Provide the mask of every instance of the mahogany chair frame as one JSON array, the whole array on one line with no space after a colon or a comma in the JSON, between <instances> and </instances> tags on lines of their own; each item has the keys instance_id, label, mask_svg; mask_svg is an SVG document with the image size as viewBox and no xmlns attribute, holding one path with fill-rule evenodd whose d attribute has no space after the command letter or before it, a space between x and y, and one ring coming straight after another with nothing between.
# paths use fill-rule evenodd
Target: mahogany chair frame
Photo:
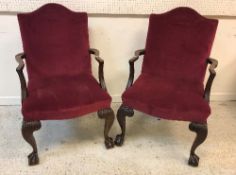
<instances>
[{"instance_id":1,"label":"mahogany chair frame","mask_svg":"<svg viewBox=\"0 0 236 175\"><path fill-rule=\"evenodd\" d=\"M189 159L188 164L192 166L198 166L199 162L199 157L195 153L196 148L205 141L206 137L207 137L208 131L207 123L199 123L191 122L189 125L189 129L194 132L196 132L196 137L192 145ZM130 107L122 104L118 110L117 115L117 119L120 126L122 132L116 136L115 143L118 146L122 146L124 142L126 129L126 116L131 118L134 114L134 110ZM213 81L216 75L215 69L218 65L218 61L212 58L208 58L206 62L206 64L210 64L209 68L209 72L210 74L205 87L203 97L209 104L210 98L210 94ZM135 71L134 64L139 58L141 55L145 55L145 49L135 51L134 57L129 60L129 67L130 71L128 81L126 88L127 89L133 85L134 75Z\"/></svg>"},{"instance_id":2,"label":"mahogany chair frame","mask_svg":"<svg viewBox=\"0 0 236 175\"><path fill-rule=\"evenodd\" d=\"M40 129L41 127L41 123L38 119L38 121L27 121L23 120L22 127L21 132L22 130L22 135L25 140L25 141L29 143L33 149L32 154L31 152L28 156L28 164L31 165L35 165L39 163L38 151L36 142L34 137L33 132ZM107 109L102 109L98 111L97 112L99 118L104 119L105 119L104 134L105 141L104 142L107 149L114 147L113 139L109 136L109 132L113 124L114 120L114 113L112 109L110 108L105 108ZM20 53L15 56L15 58L19 65L17 66L16 70L18 74L20 80L21 88L21 101L23 104L24 100L28 97L28 92L27 85L23 71L25 64L23 60L28 58L27 57L25 53ZM106 90L106 84L104 78L104 73L103 69L104 65L104 60L100 58L99 54L99 50L92 48L90 48L88 52L93 55L94 55L95 60L98 62L99 66L98 71L99 83L101 87L105 92Z\"/></svg>"}]
</instances>

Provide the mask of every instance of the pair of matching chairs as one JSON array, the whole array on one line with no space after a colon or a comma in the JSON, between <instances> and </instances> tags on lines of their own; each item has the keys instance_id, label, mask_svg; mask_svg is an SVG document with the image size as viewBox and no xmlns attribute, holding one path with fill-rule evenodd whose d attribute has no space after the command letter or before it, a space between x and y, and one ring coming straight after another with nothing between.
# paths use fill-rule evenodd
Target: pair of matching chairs
<instances>
[{"instance_id":1,"label":"pair of matching chairs","mask_svg":"<svg viewBox=\"0 0 236 175\"><path fill-rule=\"evenodd\" d=\"M46 4L34 12L18 14L18 19L23 43L24 53L16 54L16 59L19 63L17 70L21 83L22 111L23 117L22 132L23 138L32 146L33 151L28 157L28 165L34 165L39 163L37 147L33 132L41 128L40 120L57 120L73 118L97 111L98 117L105 119L104 135L106 148L111 148L115 145L120 146L124 143L126 116L130 117L134 115L134 109L156 117L173 120L190 121L189 129L197 134L191 149L189 161L189 165L198 166L199 158L195 153L195 149L207 138L207 119L210 114L209 97L212 82L216 74L214 69L217 65L217 61L209 57L217 26L219 21L205 18L190 8L183 7L175 9L163 14L150 14L147 39L145 49L136 51L133 59L129 60L130 68L130 73L127 87L122 96L123 103L118 110L117 117L122 133L116 136L115 142L108 134L114 120L114 113L111 107L111 98L106 89L103 72L104 61L99 56L99 50L89 48L88 25L87 13L73 12L58 4ZM142 55L144 55L142 73L134 83L134 62ZM91 72L91 54L99 64L99 83L93 76ZM210 66L210 75L205 88L203 83L208 63ZM26 62L28 77L28 84L26 82L23 71Z\"/></svg>"}]
</instances>

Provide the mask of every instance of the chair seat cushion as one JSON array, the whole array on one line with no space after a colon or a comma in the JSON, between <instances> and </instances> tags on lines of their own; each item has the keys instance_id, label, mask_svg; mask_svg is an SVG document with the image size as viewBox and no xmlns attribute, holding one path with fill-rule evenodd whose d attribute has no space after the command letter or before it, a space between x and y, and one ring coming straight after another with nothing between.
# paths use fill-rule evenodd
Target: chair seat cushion
<instances>
[{"instance_id":1,"label":"chair seat cushion","mask_svg":"<svg viewBox=\"0 0 236 175\"><path fill-rule=\"evenodd\" d=\"M25 120L38 120L61 119L66 119L75 117L83 115L92 112L96 111L103 108L110 108L111 98L104 90L103 91L97 81L91 75L87 74L81 75L68 77L58 76L59 77L48 78L41 81L34 82L30 82L28 90L29 94L27 98L24 101L22 107L22 112ZM39 82L43 82L42 84L36 84Z\"/></svg>"},{"instance_id":2,"label":"chair seat cushion","mask_svg":"<svg viewBox=\"0 0 236 175\"><path fill-rule=\"evenodd\" d=\"M158 77L153 78L150 74L141 74L139 78L135 82L132 86L125 91L122 96L123 104L145 113L158 117L166 119L196 122L205 122L210 113L210 108L208 103L204 100L203 95L204 90L203 85L200 88L199 85L181 80L177 81L176 80L174 84L171 80L168 80Z\"/></svg>"}]
</instances>

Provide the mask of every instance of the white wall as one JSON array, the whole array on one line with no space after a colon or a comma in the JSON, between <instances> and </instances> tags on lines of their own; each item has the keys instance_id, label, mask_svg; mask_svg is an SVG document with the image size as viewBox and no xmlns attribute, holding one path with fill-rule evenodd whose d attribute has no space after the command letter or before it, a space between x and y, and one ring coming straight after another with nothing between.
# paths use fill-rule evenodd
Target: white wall
<instances>
[{"instance_id":1,"label":"white wall","mask_svg":"<svg viewBox=\"0 0 236 175\"><path fill-rule=\"evenodd\" d=\"M167 0L134 0L79 0L81 1L75 0L0 0L0 11L9 12L30 12L40 7L45 4L50 3L58 3L63 5L73 10L78 11L85 11L91 14L132 14L132 15L136 14L138 15L143 14L158 13L162 13L170 10L174 8L182 6L183 7L191 7L199 12L203 15L213 15L232 16L236 15L236 0Z\"/></svg>"},{"instance_id":2,"label":"white wall","mask_svg":"<svg viewBox=\"0 0 236 175\"><path fill-rule=\"evenodd\" d=\"M132 57L135 50L137 49L144 48L148 22L148 17L120 17L112 15L113 16L102 17L96 16L89 17L90 43L91 47L97 48L101 51L101 56L105 61L105 77L108 89L113 98L113 101L120 101L120 96L126 85L129 71L128 63L128 59ZM217 76L213 85L212 94L212 100L236 100L236 22L236 18L220 19L216 37L211 56L219 60L219 66L217 69ZM0 97L0 105L16 104L20 103L20 90L19 81L15 69L16 65L14 57L15 54L22 51L21 40L17 20L15 15L5 14L7 15L0 15ZM136 76L140 73L142 58L136 65ZM93 61L94 75L97 75L97 63Z\"/></svg>"}]
</instances>

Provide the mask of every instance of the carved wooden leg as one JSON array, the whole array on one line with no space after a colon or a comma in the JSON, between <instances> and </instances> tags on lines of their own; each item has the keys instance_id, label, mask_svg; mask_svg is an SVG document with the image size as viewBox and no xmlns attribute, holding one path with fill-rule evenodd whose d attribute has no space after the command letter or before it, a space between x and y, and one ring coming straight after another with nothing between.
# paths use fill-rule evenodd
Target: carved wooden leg
<instances>
[{"instance_id":1,"label":"carved wooden leg","mask_svg":"<svg viewBox=\"0 0 236 175\"><path fill-rule=\"evenodd\" d=\"M28 121L23 121L22 126L22 135L26 142L27 142L32 146L33 150L33 152L32 153L28 155L28 164L31 165L35 165L39 163L39 161L37 147L35 139L33 135L33 132L40 129L41 128L41 124L40 121L34 121L26 122Z\"/></svg>"},{"instance_id":2,"label":"carved wooden leg","mask_svg":"<svg viewBox=\"0 0 236 175\"><path fill-rule=\"evenodd\" d=\"M195 153L195 151L198 146L204 142L207 136L208 131L207 124L191 123L189 125L189 129L197 134L195 139L191 148L189 161L188 162L189 165L197 167L199 162L199 158Z\"/></svg>"},{"instance_id":3,"label":"carved wooden leg","mask_svg":"<svg viewBox=\"0 0 236 175\"><path fill-rule=\"evenodd\" d=\"M110 137L109 136L109 132L113 124L114 120L114 113L112 109L110 108L106 108L108 109L102 109L97 112L99 118L104 118L105 120L104 135L105 141L105 145L107 149L114 147L114 143L112 138Z\"/></svg>"},{"instance_id":4,"label":"carved wooden leg","mask_svg":"<svg viewBox=\"0 0 236 175\"><path fill-rule=\"evenodd\" d=\"M117 115L117 119L121 128L121 134L119 134L116 136L115 143L118 146L122 146L124 141L126 126L126 116L131 117L135 114L134 113L133 109L127 106L123 105L122 104L118 110Z\"/></svg>"}]
</instances>

